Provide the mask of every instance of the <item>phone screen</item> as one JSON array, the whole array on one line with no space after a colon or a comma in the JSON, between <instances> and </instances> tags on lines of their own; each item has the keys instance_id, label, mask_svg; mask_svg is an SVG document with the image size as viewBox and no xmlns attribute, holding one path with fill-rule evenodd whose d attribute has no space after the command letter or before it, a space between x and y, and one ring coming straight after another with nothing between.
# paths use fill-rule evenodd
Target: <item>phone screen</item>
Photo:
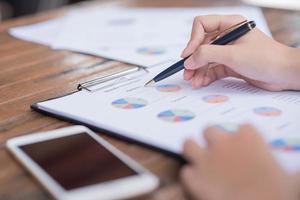
<instances>
[{"instance_id":1,"label":"phone screen","mask_svg":"<svg viewBox=\"0 0 300 200\"><path fill-rule=\"evenodd\" d=\"M69 190L81 187L117 179L129 176L136 175L137 173L109 151L87 133L78 134L67 136L46 141L20 146L21 149L57 182L66 190Z\"/></svg>"}]
</instances>

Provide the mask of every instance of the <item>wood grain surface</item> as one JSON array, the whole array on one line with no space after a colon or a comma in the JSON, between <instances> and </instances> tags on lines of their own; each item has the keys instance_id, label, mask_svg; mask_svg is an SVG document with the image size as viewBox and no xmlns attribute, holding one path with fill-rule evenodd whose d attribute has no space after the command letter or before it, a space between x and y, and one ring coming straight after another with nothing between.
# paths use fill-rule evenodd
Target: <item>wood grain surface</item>
<instances>
[{"instance_id":1,"label":"wood grain surface","mask_svg":"<svg viewBox=\"0 0 300 200\"><path fill-rule=\"evenodd\" d=\"M42 100L74 91L78 83L115 72L132 66L126 64L97 57L64 51L54 51L47 47L13 38L6 31L11 27L38 22L62 15L68 10L81 6L99 6L99 10L103 6L157 7L200 6L243 5L239 0L125 0L121 1L96 1L64 8L36 15L10 20L0 23L0 199L7 200L16 200L53 199L12 157L5 148L6 139L38 131L43 131L71 125L72 124L39 114L30 109L31 104ZM107 140L126 153L157 175L161 181L160 187L155 192L136 199L153 199L157 200L180 199L186 199L178 178L178 174L180 167L180 162L174 158L156 151L134 144L115 139L104 135ZM263 9L266 19L275 39L290 46L300 46L300 13L296 12L270 9Z\"/></svg>"}]
</instances>

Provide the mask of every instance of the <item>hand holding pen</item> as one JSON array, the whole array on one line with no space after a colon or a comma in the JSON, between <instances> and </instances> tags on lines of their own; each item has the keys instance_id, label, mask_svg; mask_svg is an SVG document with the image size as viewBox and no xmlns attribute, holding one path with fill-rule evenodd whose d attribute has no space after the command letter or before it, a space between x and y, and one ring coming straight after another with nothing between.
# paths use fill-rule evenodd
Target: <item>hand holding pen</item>
<instances>
[{"instance_id":1,"label":"hand holding pen","mask_svg":"<svg viewBox=\"0 0 300 200\"><path fill-rule=\"evenodd\" d=\"M253 29L256 25L254 21L249 21L245 20L241 22L230 27L223 31L216 31L215 35L210 43L212 45L225 45L238 39L246 34ZM144 85L148 86L165 79L180 71L184 69L184 65L185 61L189 59L189 57L194 56L191 54L174 64L160 73L151 80Z\"/></svg>"},{"instance_id":2,"label":"hand holding pen","mask_svg":"<svg viewBox=\"0 0 300 200\"><path fill-rule=\"evenodd\" d=\"M182 54L182 57L192 56L183 61L184 65L184 79L191 82L194 88L205 86L217 80L227 77L234 77L243 79L251 84L264 89L275 91L300 87L295 85L295 81L291 82L288 77L294 76L289 74L287 67L291 66L291 59L285 55L290 54L294 54L292 49L275 41L256 28L229 44L223 46L210 44L211 38L204 37L218 32L222 32L232 26L244 21L245 18L235 15L227 15L223 16L217 15L209 15L195 18L191 38ZM213 62L215 67L208 68ZM296 80L295 76L291 78Z\"/></svg>"}]
</instances>

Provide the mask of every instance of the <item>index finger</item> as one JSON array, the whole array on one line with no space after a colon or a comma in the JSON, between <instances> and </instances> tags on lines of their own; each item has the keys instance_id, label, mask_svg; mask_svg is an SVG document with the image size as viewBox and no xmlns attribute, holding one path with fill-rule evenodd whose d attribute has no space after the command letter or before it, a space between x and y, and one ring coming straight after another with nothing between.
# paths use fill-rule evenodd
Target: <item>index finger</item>
<instances>
[{"instance_id":1,"label":"index finger","mask_svg":"<svg viewBox=\"0 0 300 200\"><path fill-rule=\"evenodd\" d=\"M193 24L191 35L190 39L187 45L182 54L182 57L186 57L190 55L196 50L198 46L204 42L205 38L205 33L209 33L219 31L223 31L227 29L229 27L233 25L241 22L245 20L244 16L238 15L206 15L202 16L199 16L195 17Z\"/></svg>"},{"instance_id":2,"label":"index finger","mask_svg":"<svg viewBox=\"0 0 300 200\"><path fill-rule=\"evenodd\" d=\"M194 140L188 139L184 144L183 151L183 155L187 162L192 163L200 163L200 159L201 161L205 154L205 149L204 149L197 144Z\"/></svg>"},{"instance_id":3,"label":"index finger","mask_svg":"<svg viewBox=\"0 0 300 200\"><path fill-rule=\"evenodd\" d=\"M204 130L203 134L204 138L205 139L207 143L207 147L209 148L213 146L223 140L224 136L225 137L229 135L227 134L222 130L218 128L214 127L209 127L205 130Z\"/></svg>"}]
</instances>

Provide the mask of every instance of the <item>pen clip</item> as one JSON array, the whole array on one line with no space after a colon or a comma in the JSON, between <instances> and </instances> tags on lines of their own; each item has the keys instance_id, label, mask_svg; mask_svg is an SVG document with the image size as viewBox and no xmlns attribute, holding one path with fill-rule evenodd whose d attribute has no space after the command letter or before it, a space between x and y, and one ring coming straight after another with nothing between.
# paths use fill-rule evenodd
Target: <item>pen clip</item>
<instances>
[{"instance_id":1,"label":"pen clip","mask_svg":"<svg viewBox=\"0 0 300 200\"><path fill-rule=\"evenodd\" d=\"M216 33L216 34L213 38L212 36L211 43L212 43L223 36L232 31L235 29L236 29L241 26L249 22L247 21L249 20L245 20L237 24L231 26L223 31Z\"/></svg>"},{"instance_id":2,"label":"pen clip","mask_svg":"<svg viewBox=\"0 0 300 200\"><path fill-rule=\"evenodd\" d=\"M81 83L77 85L77 89L78 91L83 90L83 89L87 91L92 92L97 89L92 89L94 86L102 84L109 81L124 77L125 76L136 73L137 72L144 71L142 72L148 73L148 70L144 67L139 66L135 66L135 67L127 69L120 71L104 76Z\"/></svg>"}]
</instances>

